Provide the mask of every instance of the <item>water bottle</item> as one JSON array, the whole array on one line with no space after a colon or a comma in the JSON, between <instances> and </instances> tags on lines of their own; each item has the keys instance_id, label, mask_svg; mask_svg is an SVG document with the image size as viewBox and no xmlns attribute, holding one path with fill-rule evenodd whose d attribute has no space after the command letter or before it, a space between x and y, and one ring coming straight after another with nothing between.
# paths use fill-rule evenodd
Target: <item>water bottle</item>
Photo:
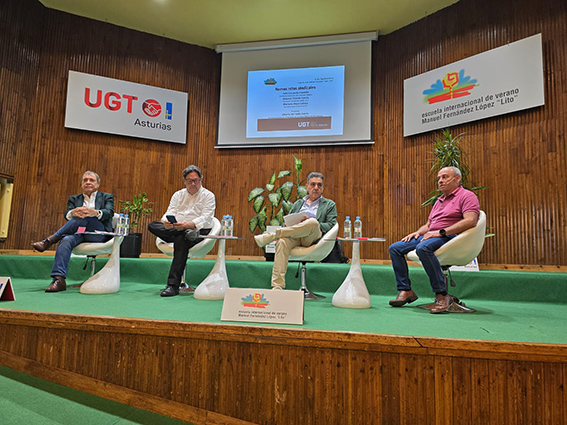
<instances>
[{"instance_id":1,"label":"water bottle","mask_svg":"<svg viewBox=\"0 0 567 425\"><path fill-rule=\"evenodd\" d=\"M227 218L226 222L227 224L227 232L226 236L231 237L233 237L233 226L234 224L232 216L228 215Z\"/></svg>"},{"instance_id":2,"label":"water bottle","mask_svg":"<svg viewBox=\"0 0 567 425\"><path fill-rule=\"evenodd\" d=\"M344 238L348 239L352 238L352 224L350 218L350 216L346 216L346 218L344 222L344 232L343 234Z\"/></svg>"},{"instance_id":3,"label":"water bottle","mask_svg":"<svg viewBox=\"0 0 567 425\"><path fill-rule=\"evenodd\" d=\"M360 216L356 216L356 219L354 223L354 238L361 238L362 236L362 222L360 218Z\"/></svg>"},{"instance_id":4,"label":"water bottle","mask_svg":"<svg viewBox=\"0 0 567 425\"><path fill-rule=\"evenodd\" d=\"M123 235L124 233L124 214L120 212L119 217L117 223L116 233L119 235Z\"/></svg>"},{"instance_id":5,"label":"water bottle","mask_svg":"<svg viewBox=\"0 0 567 425\"><path fill-rule=\"evenodd\" d=\"M221 231L220 236L226 236L227 230L227 215L223 215L223 217L221 223Z\"/></svg>"},{"instance_id":6,"label":"water bottle","mask_svg":"<svg viewBox=\"0 0 567 425\"><path fill-rule=\"evenodd\" d=\"M124 225L123 235L126 236L129 234L129 215L127 214L125 214L123 223Z\"/></svg>"}]
</instances>

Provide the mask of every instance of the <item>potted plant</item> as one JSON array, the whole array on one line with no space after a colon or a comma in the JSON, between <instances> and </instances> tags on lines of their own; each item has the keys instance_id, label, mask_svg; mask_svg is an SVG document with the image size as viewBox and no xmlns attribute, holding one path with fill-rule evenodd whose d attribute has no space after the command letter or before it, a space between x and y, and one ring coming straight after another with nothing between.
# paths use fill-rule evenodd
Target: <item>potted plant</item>
<instances>
[{"instance_id":1,"label":"potted plant","mask_svg":"<svg viewBox=\"0 0 567 425\"><path fill-rule=\"evenodd\" d=\"M121 204L120 212L129 215L129 233L123 240L120 253L121 257L130 258L139 258L141 253L142 233L137 233L135 232L142 216L147 216L154 210L151 208L147 208L146 205L150 205L153 203L148 200L145 192L142 192L134 196L132 201L125 201L121 200L117 201Z\"/></svg>"},{"instance_id":2,"label":"potted plant","mask_svg":"<svg viewBox=\"0 0 567 425\"><path fill-rule=\"evenodd\" d=\"M282 226L284 223L284 215L288 214L294 202L298 199L307 195L307 190L303 183L300 176L302 169L302 161L294 156L295 183L293 180L286 180L278 185L277 181L285 177L292 175L292 171L286 170L273 173L265 187L266 188L259 187L252 189L248 196L248 201L252 203L255 214L249 221L249 228L252 234L258 227L262 233L266 230L266 226ZM273 253L265 253L266 260L273 260Z\"/></svg>"}]
</instances>

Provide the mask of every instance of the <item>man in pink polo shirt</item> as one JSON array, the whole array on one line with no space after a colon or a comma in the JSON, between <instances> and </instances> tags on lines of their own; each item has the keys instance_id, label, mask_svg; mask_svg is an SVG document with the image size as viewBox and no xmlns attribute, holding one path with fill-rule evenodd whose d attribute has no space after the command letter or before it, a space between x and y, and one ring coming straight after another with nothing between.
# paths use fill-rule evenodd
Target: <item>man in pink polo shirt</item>
<instances>
[{"instance_id":1,"label":"man in pink polo shirt","mask_svg":"<svg viewBox=\"0 0 567 425\"><path fill-rule=\"evenodd\" d=\"M440 170L437 177L439 190L444 194L436 202L432 209L427 222L416 231L405 236L402 240L391 245L389 250L396 279L398 294L397 298L390 301L389 304L394 307L399 307L417 300L418 296L411 288L407 263L405 256L408 252L415 250L429 278L432 289L435 294L435 303L430 312L434 314L447 312L451 302L451 297L447 292L447 286L440 263L434 253L440 247L458 234L476 225L479 217L480 210L478 198L474 193L461 187L461 171L455 167L447 167Z\"/></svg>"}]
</instances>

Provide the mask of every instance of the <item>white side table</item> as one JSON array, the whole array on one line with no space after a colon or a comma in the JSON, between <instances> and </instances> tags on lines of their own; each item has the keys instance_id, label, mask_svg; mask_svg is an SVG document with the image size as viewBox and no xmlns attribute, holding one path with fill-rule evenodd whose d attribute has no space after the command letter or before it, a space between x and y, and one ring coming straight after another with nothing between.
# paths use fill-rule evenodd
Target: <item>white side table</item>
<instances>
[{"instance_id":1,"label":"white side table","mask_svg":"<svg viewBox=\"0 0 567 425\"><path fill-rule=\"evenodd\" d=\"M106 294L119 292L120 286L120 246L124 236L115 234L105 233L104 234L114 236L113 246L111 254L108 261L102 269L83 283L80 287L80 292L84 294ZM95 235L99 233L91 233Z\"/></svg>"},{"instance_id":2,"label":"white side table","mask_svg":"<svg viewBox=\"0 0 567 425\"><path fill-rule=\"evenodd\" d=\"M384 242L386 238L336 238L342 241L353 242L353 250L351 264L348 275L333 296L332 301L333 306L344 308L355 308L362 309L371 307L371 303L370 296L363 278L360 262L360 242Z\"/></svg>"},{"instance_id":3,"label":"white side table","mask_svg":"<svg viewBox=\"0 0 567 425\"><path fill-rule=\"evenodd\" d=\"M226 290L229 286L225 263L225 246L226 240L234 240L243 239L243 238L223 236L215 236L205 235L200 237L205 238L218 239L219 241L217 257L214 267L209 274L199 285L194 292L194 298L202 300L223 300Z\"/></svg>"}]
</instances>

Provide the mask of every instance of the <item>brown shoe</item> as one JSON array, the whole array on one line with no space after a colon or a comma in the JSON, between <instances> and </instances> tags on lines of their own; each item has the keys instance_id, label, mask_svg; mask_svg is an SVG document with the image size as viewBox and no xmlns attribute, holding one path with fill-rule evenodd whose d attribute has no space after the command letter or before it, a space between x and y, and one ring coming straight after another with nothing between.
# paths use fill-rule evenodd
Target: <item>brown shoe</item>
<instances>
[{"instance_id":1,"label":"brown shoe","mask_svg":"<svg viewBox=\"0 0 567 425\"><path fill-rule=\"evenodd\" d=\"M392 300L389 301L389 304L393 307L400 307L406 304L408 304L413 302L419 298L413 290L408 290L410 291L399 291L399 292L396 299Z\"/></svg>"},{"instance_id":2,"label":"brown shoe","mask_svg":"<svg viewBox=\"0 0 567 425\"><path fill-rule=\"evenodd\" d=\"M436 297L434 305L430 310L430 313L433 314L444 313L448 313L449 308L452 302L452 296L448 294L446 295L436 294Z\"/></svg>"},{"instance_id":3,"label":"brown shoe","mask_svg":"<svg viewBox=\"0 0 567 425\"><path fill-rule=\"evenodd\" d=\"M35 250L39 252L43 252L53 245L53 243L47 238L41 241L35 242L31 244L34 249Z\"/></svg>"},{"instance_id":4,"label":"brown shoe","mask_svg":"<svg viewBox=\"0 0 567 425\"><path fill-rule=\"evenodd\" d=\"M65 291L66 289L66 282L64 278L60 276L54 276L53 279L52 283L46 288L45 292L56 292Z\"/></svg>"}]
</instances>

